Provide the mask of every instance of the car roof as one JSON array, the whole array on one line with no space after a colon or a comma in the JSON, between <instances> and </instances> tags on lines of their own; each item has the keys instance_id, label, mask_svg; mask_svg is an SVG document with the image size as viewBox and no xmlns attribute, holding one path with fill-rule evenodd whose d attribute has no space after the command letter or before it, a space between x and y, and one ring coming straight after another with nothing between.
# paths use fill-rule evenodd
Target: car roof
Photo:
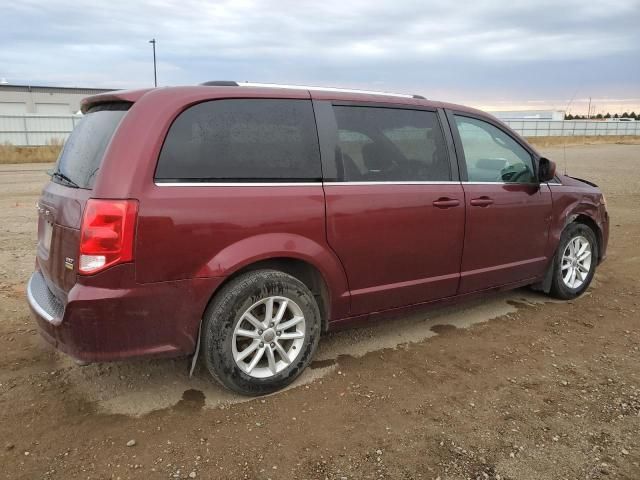
<instances>
[{"instance_id":1,"label":"car roof","mask_svg":"<svg viewBox=\"0 0 640 480\"><path fill-rule=\"evenodd\" d=\"M341 88L312 86L222 82L208 82L202 85L167 87L113 91L86 97L81 104L81 109L84 114L92 107L99 104L124 101L134 103L148 95L159 101L170 96L174 100L178 97L185 97L185 103L195 103L209 100L225 98L270 98L327 100L400 105L433 108L445 108L458 111L487 115L486 113L476 109L456 104L428 99L418 95L414 95Z\"/></svg>"}]
</instances>

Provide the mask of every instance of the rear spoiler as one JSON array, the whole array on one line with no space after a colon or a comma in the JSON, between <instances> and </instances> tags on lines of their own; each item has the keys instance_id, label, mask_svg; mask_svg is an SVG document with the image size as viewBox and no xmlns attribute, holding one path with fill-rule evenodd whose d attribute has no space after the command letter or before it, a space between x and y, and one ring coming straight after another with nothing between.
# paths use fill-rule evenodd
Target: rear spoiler
<instances>
[{"instance_id":1,"label":"rear spoiler","mask_svg":"<svg viewBox=\"0 0 640 480\"><path fill-rule=\"evenodd\" d=\"M134 103L147 93L154 89L150 88L148 89L126 90L115 91L103 93L84 98L81 102L81 111L84 115L90 108L103 103L122 102Z\"/></svg>"}]
</instances>

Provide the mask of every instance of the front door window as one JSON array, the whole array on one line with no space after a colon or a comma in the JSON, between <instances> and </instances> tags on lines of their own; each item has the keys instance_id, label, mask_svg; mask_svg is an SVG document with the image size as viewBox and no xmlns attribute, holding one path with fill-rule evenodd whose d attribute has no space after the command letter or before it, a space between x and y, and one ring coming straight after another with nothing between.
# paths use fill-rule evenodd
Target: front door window
<instances>
[{"instance_id":1,"label":"front door window","mask_svg":"<svg viewBox=\"0 0 640 480\"><path fill-rule=\"evenodd\" d=\"M467 173L469 182L527 183L536 183L532 159L530 154L512 138L500 129L489 123L478 119L456 115L455 120L463 147Z\"/></svg>"}]
</instances>

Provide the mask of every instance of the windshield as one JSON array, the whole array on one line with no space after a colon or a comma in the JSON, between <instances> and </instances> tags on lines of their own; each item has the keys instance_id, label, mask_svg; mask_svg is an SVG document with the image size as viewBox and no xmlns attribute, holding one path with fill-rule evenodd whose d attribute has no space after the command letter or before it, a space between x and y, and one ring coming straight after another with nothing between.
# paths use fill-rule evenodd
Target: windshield
<instances>
[{"instance_id":1,"label":"windshield","mask_svg":"<svg viewBox=\"0 0 640 480\"><path fill-rule=\"evenodd\" d=\"M91 108L74 129L65 143L64 147L58 159L52 180L61 183L65 182L74 184L81 188L92 189L96 174L100 167L104 153L117 127L131 104L122 102L104 104Z\"/></svg>"}]
</instances>

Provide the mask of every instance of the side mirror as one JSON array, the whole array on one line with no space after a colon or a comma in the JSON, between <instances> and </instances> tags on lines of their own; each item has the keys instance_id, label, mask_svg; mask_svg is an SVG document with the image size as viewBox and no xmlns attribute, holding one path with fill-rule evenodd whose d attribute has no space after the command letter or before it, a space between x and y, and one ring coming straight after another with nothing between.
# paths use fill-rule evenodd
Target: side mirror
<instances>
[{"instance_id":1,"label":"side mirror","mask_svg":"<svg viewBox=\"0 0 640 480\"><path fill-rule=\"evenodd\" d=\"M543 157L539 158L538 171L538 178L541 183L547 182L552 180L555 176L556 170L556 166L555 162Z\"/></svg>"}]
</instances>

